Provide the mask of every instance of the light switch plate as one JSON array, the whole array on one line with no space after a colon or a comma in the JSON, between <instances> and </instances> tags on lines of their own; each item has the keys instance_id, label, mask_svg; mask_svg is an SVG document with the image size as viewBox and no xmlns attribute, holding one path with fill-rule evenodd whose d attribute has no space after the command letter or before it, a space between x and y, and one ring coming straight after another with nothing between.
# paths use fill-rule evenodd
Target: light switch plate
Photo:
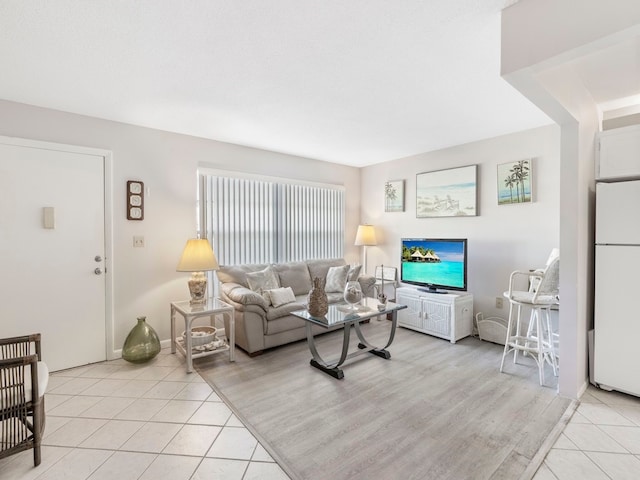
<instances>
[{"instance_id":1,"label":"light switch plate","mask_svg":"<svg viewBox=\"0 0 640 480\"><path fill-rule=\"evenodd\" d=\"M55 229L55 212L54 207L43 207L43 227L46 229Z\"/></svg>"}]
</instances>

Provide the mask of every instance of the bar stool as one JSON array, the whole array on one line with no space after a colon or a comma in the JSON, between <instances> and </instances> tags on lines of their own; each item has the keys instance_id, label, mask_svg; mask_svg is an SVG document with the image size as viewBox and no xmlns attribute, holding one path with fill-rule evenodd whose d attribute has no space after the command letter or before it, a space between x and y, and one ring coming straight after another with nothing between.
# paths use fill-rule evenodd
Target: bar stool
<instances>
[{"instance_id":1,"label":"bar stool","mask_svg":"<svg viewBox=\"0 0 640 480\"><path fill-rule=\"evenodd\" d=\"M512 351L514 352L514 363L517 363L518 353L524 351L536 361L539 371L540 386L544 384L544 365L547 361L552 367L554 373L557 377L557 364L554 334L551 327L550 310L552 306L559 304L559 255L549 260L544 270L531 272L515 271L510 275L509 291L503 293L510 303L509 316L506 339L500 369L503 373L505 357ZM514 283L519 276L526 276L537 279L535 291L525 291L515 290ZM523 306L532 310L528 328L526 334L521 334L521 317ZM515 335L513 332L515 326Z\"/></svg>"}]
</instances>

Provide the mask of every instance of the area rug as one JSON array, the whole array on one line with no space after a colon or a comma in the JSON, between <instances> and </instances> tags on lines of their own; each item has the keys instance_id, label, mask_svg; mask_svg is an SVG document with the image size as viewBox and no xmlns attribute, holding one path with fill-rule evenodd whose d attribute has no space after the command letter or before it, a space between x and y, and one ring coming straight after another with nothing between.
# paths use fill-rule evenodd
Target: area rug
<instances>
[{"instance_id":1,"label":"area rug","mask_svg":"<svg viewBox=\"0 0 640 480\"><path fill-rule=\"evenodd\" d=\"M221 354L200 359L193 363L198 372L230 406L292 479L457 479L516 479L535 471L532 462L571 404L570 400L557 396L555 385L540 387L536 366L525 358L522 366L507 362L505 374L498 371L503 347L470 337L455 344L400 327L390 348L391 360L386 360L370 355L358 357L344 367L345 379L337 380L310 366L310 354L305 340L270 350L253 359L237 348L235 364ZM318 337L318 349L325 358L339 354L343 333L333 332ZM371 342L381 344L390 327L390 321L371 321L365 328ZM556 381L550 371L551 382Z\"/></svg>"}]
</instances>

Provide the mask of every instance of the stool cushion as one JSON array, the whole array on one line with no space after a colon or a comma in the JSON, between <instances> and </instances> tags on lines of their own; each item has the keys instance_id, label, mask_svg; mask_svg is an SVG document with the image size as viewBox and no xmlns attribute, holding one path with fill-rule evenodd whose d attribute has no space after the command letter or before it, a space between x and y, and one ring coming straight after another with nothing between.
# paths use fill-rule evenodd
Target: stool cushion
<instances>
[{"instance_id":1,"label":"stool cushion","mask_svg":"<svg viewBox=\"0 0 640 480\"><path fill-rule=\"evenodd\" d=\"M511 301L524 304L534 305L533 298L536 292L520 291L512 291L510 297L509 291L505 291L503 295ZM536 300L535 305L546 305L550 306L560 303L556 296L550 295L539 295Z\"/></svg>"}]
</instances>

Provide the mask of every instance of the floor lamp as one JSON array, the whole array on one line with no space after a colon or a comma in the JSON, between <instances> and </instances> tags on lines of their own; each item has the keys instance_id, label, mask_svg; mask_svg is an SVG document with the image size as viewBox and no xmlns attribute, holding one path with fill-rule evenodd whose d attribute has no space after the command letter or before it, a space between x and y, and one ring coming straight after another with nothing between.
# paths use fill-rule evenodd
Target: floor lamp
<instances>
[{"instance_id":1,"label":"floor lamp","mask_svg":"<svg viewBox=\"0 0 640 480\"><path fill-rule=\"evenodd\" d=\"M377 245L374 227L368 224L358 226L356 237L354 245L357 246L364 246L364 251L363 272L366 273L367 269L366 262L366 258L367 246L373 246Z\"/></svg>"}]
</instances>

